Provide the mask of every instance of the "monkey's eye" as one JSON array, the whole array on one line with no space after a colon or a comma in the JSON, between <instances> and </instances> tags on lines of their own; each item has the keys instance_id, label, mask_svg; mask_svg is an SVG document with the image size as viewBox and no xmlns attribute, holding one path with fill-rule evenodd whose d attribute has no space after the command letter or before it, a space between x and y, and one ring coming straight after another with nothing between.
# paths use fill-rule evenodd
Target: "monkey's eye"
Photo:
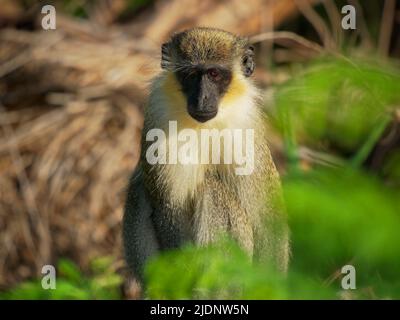
<instances>
[{"instance_id":1,"label":"monkey's eye","mask_svg":"<svg viewBox=\"0 0 400 320\"><path fill-rule=\"evenodd\" d=\"M212 68L207 70L207 73L210 78L215 81L220 81L222 77L220 72L216 68Z\"/></svg>"}]
</instances>

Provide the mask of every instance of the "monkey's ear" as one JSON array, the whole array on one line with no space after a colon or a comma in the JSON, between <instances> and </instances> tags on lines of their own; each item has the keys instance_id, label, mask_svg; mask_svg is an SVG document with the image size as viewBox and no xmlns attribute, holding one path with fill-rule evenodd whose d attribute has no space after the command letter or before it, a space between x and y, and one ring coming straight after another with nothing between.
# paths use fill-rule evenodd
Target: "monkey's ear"
<instances>
[{"instance_id":1,"label":"monkey's ear","mask_svg":"<svg viewBox=\"0 0 400 320\"><path fill-rule=\"evenodd\" d=\"M168 42L163 44L162 43L161 52L161 68L164 69L168 69L168 68L171 64L170 44L169 42Z\"/></svg>"},{"instance_id":2,"label":"monkey's ear","mask_svg":"<svg viewBox=\"0 0 400 320\"><path fill-rule=\"evenodd\" d=\"M255 67L254 56L254 48L252 45L248 45L245 50L242 60L242 69L245 76L247 77L251 76L254 71Z\"/></svg>"}]
</instances>

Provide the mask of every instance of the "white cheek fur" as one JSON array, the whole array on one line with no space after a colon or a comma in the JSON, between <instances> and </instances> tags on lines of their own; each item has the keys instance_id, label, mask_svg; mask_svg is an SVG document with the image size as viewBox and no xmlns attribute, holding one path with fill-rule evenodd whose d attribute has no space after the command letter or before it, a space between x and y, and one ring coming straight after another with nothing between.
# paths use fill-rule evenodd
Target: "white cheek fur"
<instances>
[{"instance_id":1,"label":"white cheek fur","mask_svg":"<svg viewBox=\"0 0 400 320\"><path fill-rule=\"evenodd\" d=\"M255 122L259 114L257 103L259 93L257 89L248 78L241 77L235 81L241 81L245 87L244 94L231 99L226 102L222 99L217 116L213 119L201 124L194 120L186 111L185 101L183 97L179 97L180 92L174 97L177 105L173 105L171 98L166 95L164 91L163 81L167 81L167 76L164 74L157 78L153 84L153 94L150 98L146 116L153 119L152 128L158 128L164 130L167 140L162 152L168 153L168 139L176 139L176 136L168 136L168 127L169 121L173 120L177 121L178 127L178 131L187 128L195 129L200 137L200 129L255 129ZM223 175L228 177L235 174L234 168L230 165L178 164L168 164L158 165L158 178L161 186L168 185L169 190L165 190L169 194L171 201L180 204L184 203L187 199L192 198L203 181L207 170L217 170ZM144 130L152 129L144 127ZM185 180L185 184L180 182Z\"/></svg>"}]
</instances>

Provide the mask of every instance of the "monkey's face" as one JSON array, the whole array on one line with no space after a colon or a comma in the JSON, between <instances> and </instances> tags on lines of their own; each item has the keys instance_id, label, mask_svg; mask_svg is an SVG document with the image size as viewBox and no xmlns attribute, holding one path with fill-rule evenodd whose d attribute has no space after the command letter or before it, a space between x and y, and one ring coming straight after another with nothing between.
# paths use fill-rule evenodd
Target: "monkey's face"
<instances>
[{"instance_id":1,"label":"monkey's face","mask_svg":"<svg viewBox=\"0 0 400 320\"><path fill-rule=\"evenodd\" d=\"M188 114L197 121L203 123L212 119L217 116L220 102L224 95L234 88L233 80L239 78L237 72L248 78L253 72L255 66L253 58L254 50L252 46L248 44L247 40L221 30L204 28L196 28L174 35L171 40L162 46L162 54L161 67L173 73L179 83L181 91L186 101L186 106Z\"/></svg>"},{"instance_id":2,"label":"monkey's face","mask_svg":"<svg viewBox=\"0 0 400 320\"><path fill-rule=\"evenodd\" d=\"M229 68L219 65L205 64L182 70L176 72L176 76L181 85L184 94L187 100L187 110L191 117L200 122L205 122L215 117L218 112L218 107L220 99L227 90L232 79L232 72Z\"/></svg>"}]
</instances>

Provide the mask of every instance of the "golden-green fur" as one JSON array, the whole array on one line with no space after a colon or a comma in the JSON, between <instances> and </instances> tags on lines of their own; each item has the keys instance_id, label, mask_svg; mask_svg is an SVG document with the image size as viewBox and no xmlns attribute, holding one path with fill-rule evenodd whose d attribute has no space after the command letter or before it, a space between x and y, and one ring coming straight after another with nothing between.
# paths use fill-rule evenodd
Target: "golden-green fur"
<instances>
[{"instance_id":1,"label":"golden-green fur","mask_svg":"<svg viewBox=\"0 0 400 320\"><path fill-rule=\"evenodd\" d=\"M200 63L218 63L228 65L237 59L247 43L246 39L232 34L228 32L221 30L209 28L194 28L175 35L171 39L164 47L162 61L171 68L175 70L185 66Z\"/></svg>"},{"instance_id":2,"label":"golden-green fur","mask_svg":"<svg viewBox=\"0 0 400 320\"><path fill-rule=\"evenodd\" d=\"M242 77L237 73L230 85L236 89L230 89L221 101L219 111L215 118L205 123L199 123L192 118L186 111L186 102L173 73L169 71L164 71L154 82L148 108L146 109L144 130L142 131L145 133L152 128L160 128L168 133L168 125L169 121L177 121L178 131L183 129L190 128L195 130L200 137L200 129L252 129L257 127L261 117L260 112L256 105L258 97L258 91L252 83L250 79ZM163 173L158 179L165 179L169 181L168 185L170 196L175 202L181 202L185 200L187 196L195 194L198 186L204 178L205 172L210 167L203 165L184 165L178 164L162 166ZM232 175L234 166L223 165L219 167L219 170L232 170ZM144 146L143 150L147 150L148 144L144 141ZM167 136L167 140L177 138ZM162 104L162 108L154 107ZM159 166L155 166L152 170L156 170ZM183 185L181 181L187 182ZM177 176L177 180L172 178ZM164 185L161 182L159 186Z\"/></svg>"},{"instance_id":3,"label":"golden-green fur","mask_svg":"<svg viewBox=\"0 0 400 320\"><path fill-rule=\"evenodd\" d=\"M153 82L148 106L145 112L145 121L143 131L141 162L132 179L129 187L124 220L124 235L125 251L128 263L133 270L140 276L145 261L160 250L178 247L187 242L204 245L215 241L221 233L229 233L248 254L256 259L270 262L283 272L287 269L289 254L288 230L284 211L279 177L271 156L267 143L265 121L258 106L258 91L250 79L244 76L240 68L241 56L246 45L246 41L229 33L217 29L193 29L173 37L163 49L164 59L169 65ZM171 119L178 122L178 131L189 127L199 133L201 129L254 129L255 134L254 171L250 176L239 176L234 173L235 164L162 164L150 165L146 160L145 153L150 144L145 138L148 131L157 127L168 133L168 123ZM233 73L233 77L226 93L221 99L216 117L204 123L196 122L186 111L186 101L174 72L178 66L182 66L200 61L205 63L211 61L229 65ZM168 153L168 142L160 152ZM167 135L166 140L177 138Z\"/></svg>"}]
</instances>

